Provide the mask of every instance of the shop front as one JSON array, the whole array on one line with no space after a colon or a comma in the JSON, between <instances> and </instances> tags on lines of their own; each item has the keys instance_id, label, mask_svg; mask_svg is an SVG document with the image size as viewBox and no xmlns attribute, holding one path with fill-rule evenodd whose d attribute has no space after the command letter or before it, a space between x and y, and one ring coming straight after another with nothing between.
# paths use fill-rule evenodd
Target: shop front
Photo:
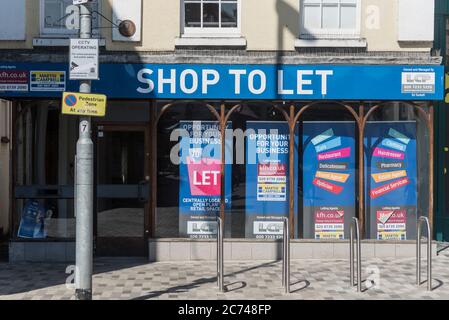
<instances>
[{"instance_id":1,"label":"shop front","mask_svg":"<svg viewBox=\"0 0 449 320\"><path fill-rule=\"evenodd\" d=\"M95 256L147 256L152 261L213 259L218 215L225 221L225 259L277 259L281 254L280 243L283 233L283 219L288 218L294 258L345 256L352 217L359 218L367 254L398 255L414 251L417 217L426 215L433 224L433 102L443 99L443 67L435 65L245 65L205 64L102 64L100 80L93 82L93 92L108 95L107 116L93 119L93 139L95 151L95 177L94 244ZM16 74L14 86L0 95L13 101L13 167L10 260L74 260L75 220L73 206L74 159L78 117L60 114L62 91L77 91L78 82L66 80L67 64L19 64L0 65L0 73Z\"/></svg>"}]
</instances>

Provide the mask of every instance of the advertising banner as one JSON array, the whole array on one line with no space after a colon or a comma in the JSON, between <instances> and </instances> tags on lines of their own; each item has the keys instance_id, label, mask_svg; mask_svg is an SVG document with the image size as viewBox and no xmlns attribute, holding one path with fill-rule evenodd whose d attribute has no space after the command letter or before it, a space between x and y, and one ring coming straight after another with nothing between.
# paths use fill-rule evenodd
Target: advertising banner
<instances>
[{"instance_id":1,"label":"advertising banner","mask_svg":"<svg viewBox=\"0 0 449 320\"><path fill-rule=\"evenodd\" d=\"M30 91L57 91L61 92L65 90L66 86L66 76L65 71L30 71Z\"/></svg>"},{"instance_id":2,"label":"advertising banner","mask_svg":"<svg viewBox=\"0 0 449 320\"><path fill-rule=\"evenodd\" d=\"M287 100L291 99L326 100L444 100L444 67L432 65L310 65L262 64L184 64L102 63L98 81L92 82L92 92L105 94L110 99L230 99ZM32 90L28 90L30 72L47 72L51 71L66 72L70 78L67 82L66 91L77 91L79 84L73 77L75 72L78 78L98 78L98 69L95 45L83 44L88 40L82 40L82 44L74 46L81 48L69 64L65 63L0 63L0 83L1 97L60 97L54 86L49 86L49 90L34 90L43 86L32 82ZM62 81L57 81L56 87L62 86Z\"/></svg>"},{"instance_id":3,"label":"advertising banner","mask_svg":"<svg viewBox=\"0 0 449 320\"><path fill-rule=\"evenodd\" d=\"M18 70L0 69L0 93L4 91L7 92L28 92L28 82L29 76L27 71L22 70Z\"/></svg>"},{"instance_id":4,"label":"advertising banner","mask_svg":"<svg viewBox=\"0 0 449 320\"><path fill-rule=\"evenodd\" d=\"M349 234L348 227L351 219L355 214L355 195L356 191L355 184L355 133L356 127L354 122L324 122L315 121L303 123L303 203L304 238L323 239L343 239Z\"/></svg>"},{"instance_id":5,"label":"advertising banner","mask_svg":"<svg viewBox=\"0 0 449 320\"><path fill-rule=\"evenodd\" d=\"M185 135L181 137L180 146L180 156L179 173L180 179L179 188L179 231L180 237L197 238L215 238L217 233L217 224L216 219L219 215L220 211L221 178L221 140L219 123L212 121L180 121L179 128ZM231 164L232 154L232 135L228 134L226 138L226 147L225 155L226 159L225 180L225 211L229 210L231 206L231 187L232 168ZM229 225L231 216L226 214L225 225Z\"/></svg>"},{"instance_id":6,"label":"advertising banner","mask_svg":"<svg viewBox=\"0 0 449 320\"><path fill-rule=\"evenodd\" d=\"M394 122L367 122L365 129L365 153L366 209L369 216L367 220L370 237L380 240L403 240L414 238L415 234L417 209L417 174L416 125L416 121L398 121Z\"/></svg>"},{"instance_id":7,"label":"advertising banner","mask_svg":"<svg viewBox=\"0 0 449 320\"><path fill-rule=\"evenodd\" d=\"M288 217L289 211L289 132L288 125L284 122L257 122L247 121L246 154L246 212L245 233L247 238L272 239L282 238L283 232L283 218ZM295 133L295 154L297 154L297 136ZM297 191L298 179L294 180L294 190ZM297 156L295 156L295 168L297 168ZM297 196L295 191L295 204Z\"/></svg>"}]
</instances>

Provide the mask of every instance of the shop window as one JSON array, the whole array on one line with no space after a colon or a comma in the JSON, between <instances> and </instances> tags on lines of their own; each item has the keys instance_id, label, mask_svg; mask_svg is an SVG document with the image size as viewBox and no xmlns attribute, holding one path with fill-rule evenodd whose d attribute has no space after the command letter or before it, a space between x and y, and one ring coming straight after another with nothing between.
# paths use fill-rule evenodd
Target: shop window
<instances>
[{"instance_id":1,"label":"shop window","mask_svg":"<svg viewBox=\"0 0 449 320\"><path fill-rule=\"evenodd\" d=\"M74 16L74 8L72 0L40 0L40 18L41 34L45 36L58 36L69 37L78 35L79 30L73 27L77 25L76 19ZM99 20L98 15L94 13L100 11L100 5L98 0L93 0L91 6L93 14L92 15L92 31L94 34L98 34Z\"/></svg>"},{"instance_id":2,"label":"shop window","mask_svg":"<svg viewBox=\"0 0 449 320\"><path fill-rule=\"evenodd\" d=\"M13 221L15 238L31 240L42 239L64 239L75 238L75 222L73 208L74 156L77 137L77 118L61 115L58 101L50 100L36 102L26 102L20 103L16 111L16 119L15 130L16 142L14 146L14 194L15 200Z\"/></svg>"},{"instance_id":3,"label":"shop window","mask_svg":"<svg viewBox=\"0 0 449 320\"><path fill-rule=\"evenodd\" d=\"M428 131L418 112L409 105L398 103L385 104L370 116L366 125L364 140L364 171L365 217L359 217L359 140L357 123L351 113L340 104L324 102L313 106L304 112L300 118L293 136L289 135L287 124L281 112L271 102L261 103L242 103L229 118L225 149L227 162L225 168L225 234L227 238L274 239L282 237L282 219L289 216L290 182L289 163L290 139L294 139L293 210L295 238L323 240L343 240L349 238L349 227L353 217L364 218L365 237L380 240L410 240L415 238L417 216L427 215L428 194L417 190L428 190ZM173 107L163 115L158 124L157 149L157 184L156 237L205 238L215 238L214 226L220 192L212 187L213 173L221 171L213 161L198 165L188 161L183 165L173 163L171 156L174 146L182 146L182 138L177 135L175 141L171 137L175 129L199 126L197 134L189 132L188 139L203 137L203 127L208 128L216 122L211 112L194 103ZM356 112L364 107L364 114L379 103L368 103L361 107L359 103L344 103ZM204 152L206 145L196 145L191 141L188 146L187 155L191 157L199 150ZM296 103L296 111L303 107L305 103ZM166 102L158 102L160 109ZM227 109L236 104L229 103ZM217 110L221 104L215 103Z\"/></svg>"},{"instance_id":4,"label":"shop window","mask_svg":"<svg viewBox=\"0 0 449 320\"><path fill-rule=\"evenodd\" d=\"M429 194L428 164L429 148L428 140L429 132L425 122L419 112L408 103L392 102L384 105L373 113L368 120L364 132L365 162L365 234L367 238L382 240L411 240L416 239L416 230L417 218L421 216L428 216ZM427 106L423 105L419 107L426 111ZM371 107L367 102L366 107Z\"/></svg>"},{"instance_id":5,"label":"shop window","mask_svg":"<svg viewBox=\"0 0 449 320\"><path fill-rule=\"evenodd\" d=\"M208 220L213 218L217 208L214 204L214 200L219 199L214 192L210 199L210 207L206 209L199 204L196 212L193 212L194 200L206 198L200 196L201 191L196 190L193 192L187 178L188 174L181 174L190 169L187 165L173 160L173 155L174 148L182 143L182 137L177 135L178 130L187 129L196 123L213 126L216 122L212 114L206 107L193 103L187 103L174 106L167 110L158 122L157 145L157 191L156 222L156 237L182 237L189 238L188 226L194 227L194 223L200 219ZM209 232L204 231L204 234L193 230L191 237L209 236ZM167 102L160 101L158 104L159 111ZM197 213L198 219L192 218ZM201 227L198 222L195 227ZM189 196L192 191L194 195ZM220 105L217 104L217 111Z\"/></svg>"},{"instance_id":6,"label":"shop window","mask_svg":"<svg viewBox=\"0 0 449 320\"><path fill-rule=\"evenodd\" d=\"M240 17L240 0L183 0L182 11L182 17L183 35L196 34L200 34L215 35L220 34L224 35L229 34L238 33L240 27L239 23Z\"/></svg>"},{"instance_id":7,"label":"shop window","mask_svg":"<svg viewBox=\"0 0 449 320\"><path fill-rule=\"evenodd\" d=\"M360 31L360 0L301 0L301 8L302 18L300 24L300 38L311 39L358 38Z\"/></svg>"}]
</instances>

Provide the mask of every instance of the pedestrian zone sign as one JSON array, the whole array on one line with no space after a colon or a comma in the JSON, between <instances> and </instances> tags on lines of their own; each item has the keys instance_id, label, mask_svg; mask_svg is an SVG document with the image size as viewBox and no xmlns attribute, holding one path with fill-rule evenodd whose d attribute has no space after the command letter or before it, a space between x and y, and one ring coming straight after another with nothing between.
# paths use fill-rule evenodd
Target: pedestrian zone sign
<instances>
[{"instance_id":1,"label":"pedestrian zone sign","mask_svg":"<svg viewBox=\"0 0 449 320\"><path fill-rule=\"evenodd\" d=\"M105 95L99 94L89 94L68 92L64 92L62 100L62 114L74 115L89 116L94 116L101 117L105 116L106 107L106 103L107 99Z\"/></svg>"}]
</instances>

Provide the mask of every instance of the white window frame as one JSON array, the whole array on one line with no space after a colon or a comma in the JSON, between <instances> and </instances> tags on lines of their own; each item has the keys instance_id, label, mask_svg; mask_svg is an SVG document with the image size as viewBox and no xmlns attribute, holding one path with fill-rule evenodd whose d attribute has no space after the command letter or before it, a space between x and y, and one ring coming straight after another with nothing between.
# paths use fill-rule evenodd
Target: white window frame
<instances>
[{"instance_id":1,"label":"white window frame","mask_svg":"<svg viewBox=\"0 0 449 320\"><path fill-rule=\"evenodd\" d=\"M237 0L237 28L227 28L219 27L215 28L193 27L185 27L185 7L184 0L180 1L181 6L180 10L181 26L181 36L184 37L241 37L241 4L242 0ZM219 19L219 23L221 23L221 11L220 11ZM219 0L220 10L222 1ZM201 0L196 0L200 3L201 3ZM201 5L201 10L203 8Z\"/></svg>"},{"instance_id":2,"label":"white window frame","mask_svg":"<svg viewBox=\"0 0 449 320\"><path fill-rule=\"evenodd\" d=\"M354 29L334 29L326 28L310 29L306 29L304 26L305 17L304 2L303 0L299 0L300 2L300 33L299 38L302 39L360 39L361 13L361 0L356 0L356 24ZM320 8L322 8L322 1L320 4ZM322 11L321 16L322 18Z\"/></svg>"},{"instance_id":3,"label":"white window frame","mask_svg":"<svg viewBox=\"0 0 449 320\"><path fill-rule=\"evenodd\" d=\"M45 0L40 0L39 14L40 28L40 35L42 36L56 38L64 38L75 37L79 34L79 30L70 30L66 28L53 28L45 27ZM99 29L93 29L91 33L95 36L98 36L100 34ZM98 0L98 11L101 12L101 0ZM101 25L101 19L98 15L98 27L102 26Z\"/></svg>"}]
</instances>

